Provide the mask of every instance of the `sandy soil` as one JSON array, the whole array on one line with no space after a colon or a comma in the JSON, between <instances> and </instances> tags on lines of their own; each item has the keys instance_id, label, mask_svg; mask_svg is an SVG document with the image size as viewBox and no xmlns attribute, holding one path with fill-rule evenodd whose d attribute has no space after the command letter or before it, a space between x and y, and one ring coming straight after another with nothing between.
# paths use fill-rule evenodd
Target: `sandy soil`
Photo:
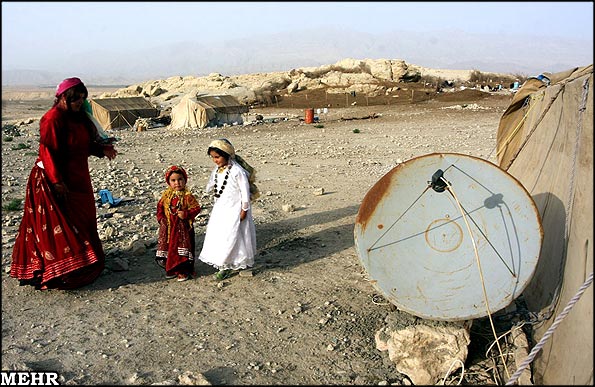
<instances>
[{"instance_id":1,"label":"sandy soil","mask_svg":"<svg viewBox=\"0 0 595 387\"><path fill-rule=\"evenodd\" d=\"M432 152L456 152L494 160L497 125L512 96L466 91L419 102L330 108L328 114L320 114L318 124L305 124L303 106L286 106L252 109L249 116L290 118L257 125L189 130L165 134L163 127L143 132L121 131L120 154L115 161L91 159L93 170L107 169L124 175L130 161L142 174L156 177L150 191L161 191L161 174L170 163L181 163L192 170L190 178L206 208L197 228L197 250L201 247L210 203L201 192L212 164L206 155L206 147L213 138L227 137L258 172L257 184L264 195L254 204L258 249L253 275L237 275L219 284L213 279L214 269L197 262L198 278L183 283L168 281L153 261L154 245L141 255L128 254L129 270L111 271L108 254L108 268L95 283L77 291L40 291L21 286L7 274L20 211L2 211L2 370L51 370L59 373L64 384L191 384L183 375L202 375L210 384L351 384L410 384L406 376L398 372L386 353L376 349L374 335L395 308L374 291L354 249L353 226L361 199L377 180L400 162ZM26 178L35 158L36 137L20 138L2 144L2 200L23 196ZM156 220L149 219L142 225L129 221L145 206L152 208L156 203L149 194L120 208L121 220L144 240L155 238ZM475 332L463 384L492 383L489 370L481 358L484 344ZM50 103L28 102L15 106L2 103L2 121L41 116ZM114 238L103 241L106 252L121 242ZM31 150L13 150L16 141L30 143ZM283 211L284 204L294 206L294 212ZM154 155L157 150L164 157L159 162Z\"/></svg>"}]
</instances>

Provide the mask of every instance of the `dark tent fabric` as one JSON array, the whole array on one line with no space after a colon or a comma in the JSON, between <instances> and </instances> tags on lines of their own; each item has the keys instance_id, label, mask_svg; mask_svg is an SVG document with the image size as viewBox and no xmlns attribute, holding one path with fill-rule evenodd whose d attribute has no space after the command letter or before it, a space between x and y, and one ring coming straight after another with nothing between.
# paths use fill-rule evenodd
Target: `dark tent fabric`
<instances>
[{"instance_id":1,"label":"dark tent fabric","mask_svg":"<svg viewBox=\"0 0 595 387\"><path fill-rule=\"evenodd\" d=\"M593 385L593 285L589 286L578 300L573 299L593 273L593 64L547 75L549 82L532 77L521 87L500 120L497 137L497 156L500 167L519 180L533 197L541 218L544 234L541 252L534 276L523 293L528 309L541 321L533 327L532 345L538 343L568 305L572 307L532 362L534 384L559 385Z\"/></svg>"},{"instance_id":2,"label":"dark tent fabric","mask_svg":"<svg viewBox=\"0 0 595 387\"><path fill-rule=\"evenodd\" d=\"M159 116L159 110L152 106L151 103L142 97L127 97L125 98L109 98L93 99L90 101L93 115L104 129L117 129L126 127L133 128L135 123L138 118L151 118Z\"/></svg>"}]
</instances>

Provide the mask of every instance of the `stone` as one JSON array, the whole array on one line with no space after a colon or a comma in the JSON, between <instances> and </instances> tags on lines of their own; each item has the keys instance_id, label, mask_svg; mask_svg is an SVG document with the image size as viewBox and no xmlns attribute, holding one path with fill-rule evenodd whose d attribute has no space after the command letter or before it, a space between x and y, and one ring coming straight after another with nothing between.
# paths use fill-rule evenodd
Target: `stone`
<instances>
[{"instance_id":1,"label":"stone","mask_svg":"<svg viewBox=\"0 0 595 387\"><path fill-rule=\"evenodd\" d=\"M394 362L398 371L408 376L415 385L423 385L436 384L449 371L454 372L457 368L451 369L453 363L465 364L468 352L468 346L470 342L470 324L466 322L441 322L426 320L420 322L402 327L389 325L376 332L375 336L376 346L380 351L388 351L389 359Z\"/></svg>"}]
</instances>

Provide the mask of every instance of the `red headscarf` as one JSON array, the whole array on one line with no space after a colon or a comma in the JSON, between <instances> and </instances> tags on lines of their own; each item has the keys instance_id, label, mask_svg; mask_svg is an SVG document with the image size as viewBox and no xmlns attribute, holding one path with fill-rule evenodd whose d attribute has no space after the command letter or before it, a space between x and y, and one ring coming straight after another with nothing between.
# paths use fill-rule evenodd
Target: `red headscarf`
<instances>
[{"instance_id":1,"label":"red headscarf","mask_svg":"<svg viewBox=\"0 0 595 387\"><path fill-rule=\"evenodd\" d=\"M169 185L169 178L172 173L178 173L182 174L186 182L187 180L188 182L187 173L182 167L174 165L170 167L169 167L165 174L165 179L167 184Z\"/></svg>"},{"instance_id":2,"label":"red headscarf","mask_svg":"<svg viewBox=\"0 0 595 387\"><path fill-rule=\"evenodd\" d=\"M78 85L83 83L80 78L75 77L71 77L73 78L68 78L63 80L57 87L55 96L58 97L66 91L71 88Z\"/></svg>"}]
</instances>

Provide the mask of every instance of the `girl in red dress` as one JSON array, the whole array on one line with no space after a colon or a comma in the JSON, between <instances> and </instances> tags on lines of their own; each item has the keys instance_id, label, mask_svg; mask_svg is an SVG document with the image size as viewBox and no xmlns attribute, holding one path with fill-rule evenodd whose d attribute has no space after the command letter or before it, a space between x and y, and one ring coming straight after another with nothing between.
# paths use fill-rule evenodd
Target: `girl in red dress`
<instances>
[{"instance_id":1,"label":"girl in red dress","mask_svg":"<svg viewBox=\"0 0 595 387\"><path fill-rule=\"evenodd\" d=\"M166 171L165 178L168 187L163 193L157 205L157 220L159 224L159 235L155 261L166 270L166 278L177 278L177 281L186 281L194 275L195 236L193 224L195 218L201 210L199 203L192 193L186 188L187 174L183 168L178 166L172 166Z\"/></svg>"},{"instance_id":2,"label":"girl in red dress","mask_svg":"<svg viewBox=\"0 0 595 387\"><path fill-rule=\"evenodd\" d=\"M92 283L101 273L105 264L105 256L97 230L95 199L87 160L91 155L113 159L118 153L109 142L102 141L95 126L81 107L88 94L87 88L79 78L67 78L58 86L54 106L40 119L40 136L39 153L27 182L23 216L13 249L10 276L20 280L21 285L32 285L39 289L73 289Z\"/></svg>"}]
</instances>

